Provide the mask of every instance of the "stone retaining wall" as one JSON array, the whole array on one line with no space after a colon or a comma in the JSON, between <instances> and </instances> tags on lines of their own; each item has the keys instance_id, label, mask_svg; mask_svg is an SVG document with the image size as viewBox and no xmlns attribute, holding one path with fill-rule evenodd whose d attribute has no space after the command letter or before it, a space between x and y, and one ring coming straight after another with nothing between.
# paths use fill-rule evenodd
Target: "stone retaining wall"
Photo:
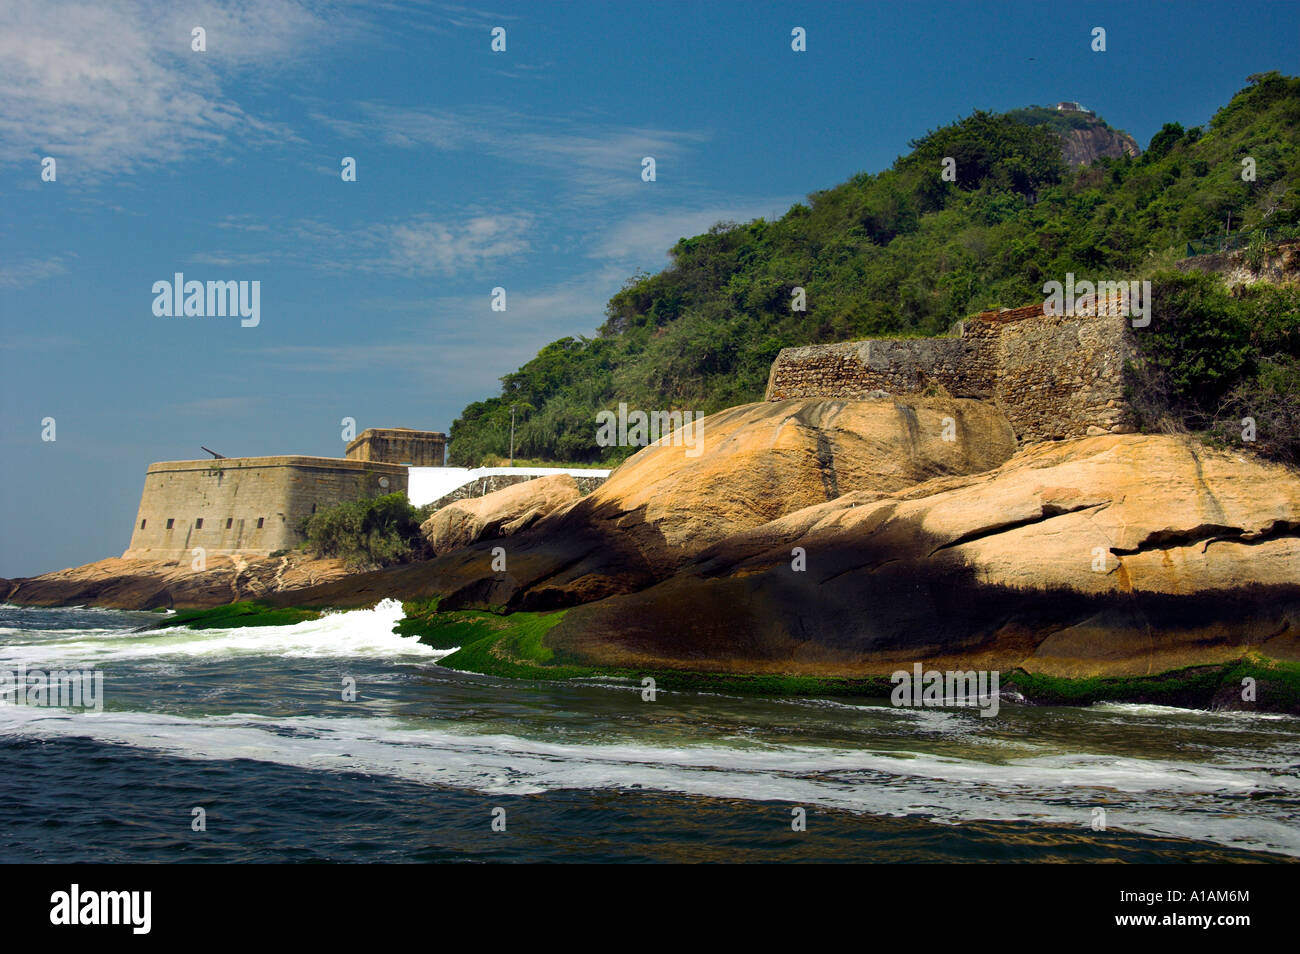
<instances>
[{"instance_id":1,"label":"stone retaining wall","mask_svg":"<svg viewBox=\"0 0 1300 954\"><path fill-rule=\"evenodd\" d=\"M956 337L921 339L880 339L783 349L772 366L765 401L818 397L856 399L875 394L936 394L992 400L1004 411L1021 443L1134 430L1124 396L1125 359L1129 356L1132 340L1124 297L1104 298L1098 308L1092 299L1080 303L1079 314L1067 316L1046 315L1043 304L985 313L960 324Z\"/></svg>"}]
</instances>

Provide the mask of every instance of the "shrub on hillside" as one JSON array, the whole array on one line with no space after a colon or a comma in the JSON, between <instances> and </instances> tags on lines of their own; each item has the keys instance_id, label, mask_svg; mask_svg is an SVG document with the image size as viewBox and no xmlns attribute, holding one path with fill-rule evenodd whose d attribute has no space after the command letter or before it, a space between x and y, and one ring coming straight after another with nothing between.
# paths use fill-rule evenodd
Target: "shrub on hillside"
<instances>
[{"instance_id":1,"label":"shrub on hillside","mask_svg":"<svg viewBox=\"0 0 1300 954\"><path fill-rule=\"evenodd\" d=\"M1261 360L1255 375L1239 383L1226 397L1209 431L1220 443L1240 445L1247 430L1246 422L1253 423L1254 439L1253 449L1263 456L1300 467L1300 359L1289 354Z\"/></svg>"},{"instance_id":2,"label":"shrub on hillside","mask_svg":"<svg viewBox=\"0 0 1300 954\"><path fill-rule=\"evenodd\" d=\"M1218 276L1192 273L1161 272L1153 277L1152 325L1135 333L1136 351L1131 368L1131 400L1141 429L1148 431L1197 431L1228 445L1247 448L1272 459L1300 465L1300 287L1261 284L1237 289L1232 295Z\"/></svg>"},{"instance_id":3,"label":"shrub on hillside","mask_svg":"<svg viewBox=\"0 0 1300 954\"><path fill-rule=\"evenodd\" d=\"M1134 333L1139 351L1135 367L1146 389L1184 418L1193 419L1210 415L1227 392L1241 377L1251 355L1249 330L1242 310L1217 276L1201 273L1161 272L1153 277L1151 325Z\"/></svg>"},{"instance_id":4,"label":"shrub on hillside","mask_svg":"<svg viewBox=\"0 0 1300 954\"><path fill-rule=\"evenodd\" d=\"M342 558L351 566L386 566L423 558L426 554L426 544L420 531L419 513L409 502L404 493L393 493L388 495L345 502L319 511L304 521L303 530L307 546L320 556Z\"/></svg>"}]
</instances>

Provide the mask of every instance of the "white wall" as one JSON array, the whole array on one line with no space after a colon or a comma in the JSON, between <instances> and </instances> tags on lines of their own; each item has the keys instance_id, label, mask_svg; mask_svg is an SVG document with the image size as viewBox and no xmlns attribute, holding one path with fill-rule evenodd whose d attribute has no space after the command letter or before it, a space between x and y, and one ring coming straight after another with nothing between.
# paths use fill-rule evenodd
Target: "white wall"
<instances>
[{"instance_id":1,"label":"white wall","mask_svg":"<svg viewBox=\"0 0 1300 954\"><path fill-rule=\"evenodd\" d=\"M561 474L568 474L575 477L607 477L611 471L591 469L502 467L494 468L429 467L410 467L408 482L408 498L413 505L418 507L436 500L471 482L484 477L503 475L523 475L539 477Z\"/></svg>"}]
</instances>

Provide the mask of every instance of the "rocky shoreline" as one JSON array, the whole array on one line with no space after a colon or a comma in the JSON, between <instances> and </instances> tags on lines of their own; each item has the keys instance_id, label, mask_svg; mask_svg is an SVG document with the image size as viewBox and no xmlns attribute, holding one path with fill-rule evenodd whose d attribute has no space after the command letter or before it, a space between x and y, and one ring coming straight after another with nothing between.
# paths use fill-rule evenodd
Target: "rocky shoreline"
<instances>
[{"instance_id":1,"label":"rocky shoreline","mask_svg":"<svg viewBox=\"0 0 1300 954\"><path fill-rule=\"evenodd\" d=\"M462 647L448 665L544 678L606 673L745 683L764 691L799 691L799 686L870 693L887 674L919 663L938 669L987 669L1019 674L1019 692L1066 700L1088 681L1127 683L1134 699L1153 686L1182 686L1158 696L1235 706L1232 676L1257 681L1259 709L1300 711L1293 689L1300 664L1300 476L1287 468L1171 435L1110 435L1018 446L1005 421L989 403L943 397L884 398L776 401L732 408L705 419L706 453L692 458L667 442L641 450L586 497L556 481L517 485L436 514L440 554L423 562L363 573L293 554L252 563L215 557L204 572L111 560L41 577L0 583L6 602L34 605L90 604L123 608L209 607L251 598L270 608L347 608L395 597L407 604L411 635ZM945 420L955 423L955 439L945 439Z\"/></svg>"},{"instance_id":2,"label":"rocky shoreline","mask_svg":"<svg viewBox=\"0 0 1300 954\"><path fill-rule=\"evenodd\" d=\"M203 569L195 569L191 563L111 558L30 578L0 579L0 603L42 607L71 606L96 606L121 610L194 609L219 606L235 602L260 599L278 592L307 588L350 576L349 570L340 559L314 559L300 552L258 559L214 555L207 558Z\"/></svg>"}]
</instances>

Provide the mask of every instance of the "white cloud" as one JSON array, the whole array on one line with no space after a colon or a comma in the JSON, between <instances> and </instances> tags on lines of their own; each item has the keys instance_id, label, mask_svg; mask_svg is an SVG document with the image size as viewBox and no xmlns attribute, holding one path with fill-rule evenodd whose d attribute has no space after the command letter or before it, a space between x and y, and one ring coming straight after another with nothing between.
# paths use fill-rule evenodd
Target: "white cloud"
<instances>
[{"instance_id":1,"label":"white cloud","mask_svg":"<svg viewBox=\"0 0 1300 954\"><path fill-rule=\"evenodd\" d=\"M189 256L194 263L216 265L244 265L274 262L336 271L355 271L420 276L472 273L490 264L530 250L534 218L528 213L471 215L465 218L441 218L426 214L351 228L316 219L305 219L285 225L272 220L261 222L248 217L229 218L217 226L250 236L262 236L275 247L205 251Z\"/></svg>"},{"instance_id":2,"label":"white cloud","mask_svg":"<svg viewBox=\"0 0 1300 954\"><path fill-rule=\"evenodd\" d=\"M0 264L0 287L13 288L22 288L64 273L69 270L60 256L44 260L30 259Z\"/></svg>"},{"instance_id":3,"label":"white cloud","mask_svg":"<svg viewBox=\"0 0 1300 954\"><path fill-rule=\"evenodd\" d=\"M270 226L249 213L239 215L228 215L220 222L216 224L218 228L243 232L270 232Z\"/></svg>"},{"instance_id":4,"label":"white cloud","mask_svg":"<svg viewBox=\"0 0 1300 954\"><path fill-rule=\"evenodd\" d=\"M527 234L531 221L530 215L477 216L461 222L446 223L427 216L393 224L378 224L363 232L362 241L373 244L377 252L362 266L413 274L451 273L461 270L475 270L487 262L520 253L530 248Z\"/></svg>"},{"instance_id":5,"label":"white cloud","mask_svg":"<svg viewBox=\"0 0 1300 954\"><path fill-rule=\"evenodd\" d=\"M445 151L471 150L536 170L540 179L565 187L574 196L590 201L629 196L648 187L641 179L641 161L646 155L655 157L660 177L672 170L678 184L686 183L690 177L682 172L689 150L711 138L707 132L634 127L605 127L571 120L528 116L498 107L480 107L471 109L397 108L380 103L362 103L357 107L365 119L351 119L314 112L311 117L343 136L381 141L402 148L431 147Z\"/></svg>"},{"instance_id":6,"label":"white cloud","mask_svg":"<svg viewBox=\"0 0 1300 954\"><path fill-rule=\"evenodd\" d=\"M451 33L457 30L480 30L484 32L496 25L506 25L518 18L512 15L471 9L457 4L441 3L430 3L425 0L367 0L366 6L370 10L401 17L404 32L412 30L436 33Z\"/></svg>"},{"instance_id":7,"label":"white cloud","mask_svg":"<svg viewBox=\"0 0 1300 954\"><path fill-rule=\"evenodd\" d=\"M192 264L219 267L236 267L240 268L254 266L265 265L270 262L270 258L267 254L257 253L242 254L236 253L200 253L189 256L188 261Z\"/></svg>"},{"instance_id":8,"label":"white cloud","mask_svg":"<svg viewBox=\"0 0 1300 954\"><path fill-rule=\"evenodd\" d=\"M351 269L418 276L476 271L489 263L527 251L531 247L528 235L534 221L530 214L487 214L447 220L424 214L397 221L374 223L359 229L343 230L324 222L309 220L299 223L295 229L301 244L295 254L305 253L309 256L303 262L331 270Z\"/></svg>"},{"instance_id":9,"label":"white cloud","mask_svg":"<svg viewBox=\"0 0 1300 954\"><path fill-rule=\"evenodd\" d=\"M619 267L605 267L550 287L508 289L507 312L491 312L489 295L432 298L425 302L383 301L374 304L388 312L415 312L401 340L376 342L371 339L326 345L283 345L264 350L285 369L315 373L382 370L412 373L425 380L432 375L440 389L453 388L468 394L482 393L488 383L533 358L541 347L561 337L593 333L603 320L604 304L627 276Z\"/></svg>"},{"instance_id":10,"label":"white cloud","mask_svg":"<svg viewBox=\"0 0 1300 954\"><path fill-rule=\"evenodd\" d=\"M172 407L173 412L185 415L223 417L236 417L246 415L265 403L263 398L256 396L223 396L197 399L177 404Z\"/></svg>"},{"instance_id":11,"label":"white cloud","mask_svg":"<svg viewBox=\"0 0 1300 954\"><path fill-rule=\"evenodd\" d=\"M228 77L241 71L259 74L313 50L326 34L322 18L297 0L248 0L238 3L176 3L165 0L124 0L110 4L64 0L6 0L0 6L0 165L50 154L60 159L60 180L126 174L151 165L176 161L199 148L211 149L229 141L270 142L293 138L288 129L246 112L223 91ZM190 51L190 29L201 24L207 32L207 53Z\"/></svg>"}]
</instances>

